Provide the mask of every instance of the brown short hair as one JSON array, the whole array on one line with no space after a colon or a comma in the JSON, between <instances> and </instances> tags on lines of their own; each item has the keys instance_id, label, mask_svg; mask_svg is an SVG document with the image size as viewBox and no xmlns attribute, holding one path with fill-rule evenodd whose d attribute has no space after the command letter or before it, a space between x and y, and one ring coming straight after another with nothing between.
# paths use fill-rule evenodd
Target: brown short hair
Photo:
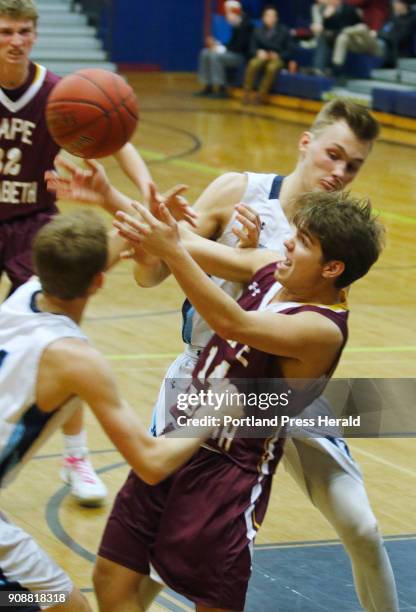
<instances>
[{"instance_id":1,"label":"brown short hair","mask_svg":"<svg viewBox=\"0 0 416 612\"><path fill-rule=\"evenodd\" d=\"M70 300L85 297L93 279L97 274L105 269L108 256L107 235L105 225L97 215L86 211L79 211L69 214L59 214L38 232L34 242L33 253L35 271L38 275L43 289L49 295L65 300Z\"/></svg>"},{"instance_id":2,"label":"brown short hair","mask_svg":"<svg viewBox=\"0 0 416 612\"><path fill-rule=\"evenodd\" d=\"M32 20L36 26L38 19L38 11L36 6L32 0L0 0L0 17L7 17L18 20L22 19Z\"/></svg>"},{"instance_id":3,"label":"brown short hair","mask_svg":"<svg viewBox=\"0 0 416 612\"><path fill-rule=\"evenodd\" d=\"M351 130L360 141L374 141L379 135L380 127L377 121L364 106L343 98L337 98L324 105L316 117L310 129L311 133L318 134L328 126L340 121L345 121Z\"/></svg>"},{"instance_id":4,"label":"brown short hair","mask_svg":"<svg viewBox=\"0 0 416 612\"><path fill-rule=\"evenodd\" d=\"M367 273L370 268L377 260L384 245L385 231L384 227L373 213L370 201L353 198L347 192L311 192L298 197L296 204L296 210L293 221L296 227L307 231L319 240L323 254L324 261L339 260L345 264L345 269L335 282L335 287L346 287Z\"/></svg>"}]
</instances>

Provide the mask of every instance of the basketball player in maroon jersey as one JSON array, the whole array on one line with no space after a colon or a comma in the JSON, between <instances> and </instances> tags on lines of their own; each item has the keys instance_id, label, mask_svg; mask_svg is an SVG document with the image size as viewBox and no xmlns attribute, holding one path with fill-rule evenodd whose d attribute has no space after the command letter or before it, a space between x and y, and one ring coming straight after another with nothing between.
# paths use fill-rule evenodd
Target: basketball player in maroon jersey
<instances>
[{"instance_id":1,"label":"basketball player in maroon jersey","mask_svg":"<svg viewBox=\"0 0 416 612\"><path fill-rule=\"evenodd\" d=\"M348 100L336 99L323 106L310 127L299 139L299 157L295 168L287 177L271 174L245 173L226 173L212 182L197 200L194 208L199 214L193 224L197 233L227 244L236 243L234 219L243 219L241 206L234 206L241 201L250 204L252 211L246 210L245 224L250 236L260 234L260 245L278 250L289 228L292 200L305 191L318 190L325 191L343 189L355 178L368 157L380 128L367 109ZM351 454L345 441L340 437L308 438L300 437L289 438L285 446L284 466L304 493L334 528L350 558L357 596L363 608L371 612L394 612L398 610L398 599L392 567L367 495L361 470ZM110 188L101 168L95 163L96 167L91 176L82 176L69 167L63 168L73 176L69 182L51 173L49 184L63 198L99 204L113 215L117 209L130 210L130 199ZM186 350L170 365L165 379L188 380L198 359L198 353L210 338L209 328L195 311L190 318L191 326L185 318L183 330L187 329ZM140 286L152 286L170 271L153 259L154 265L149 268L140 261L134 273ZM154 413L165 417L165 383L162 384ZM241 285L216 279L230 294L236 296L235 287ZM246 242L246 237L237 231L239 238ZM257 239L250 242L251 247L257 243Z\"/></svg>"},{"instance_id":2,"label":"basketball player in maroon jersey","mask_svg":"<svg viewBox=\"0 0 416 612\"><path fill-rule=\"evenodd\" d=\"M295 235L285 241L285 260L267 249L239 250L194 236L189 243L190 255L179 238L178 226L162 203L158 220L142 205L134 205L141 220L120 212L116 224L122 236L165 262L192 303L216 333L201 354L193 374L194 379L205 380L228 377L238 386L239 378L328 379L336 366L347 338L347 311L343 301L343 289L366 273L379 256L383 240L383 229L371 213L371 205L353 200L344 194L314 192L297 199L294 218ZM160 581L192 600L199 611L243 610L250 572L253 541L266 511L273 473L283 452L277 429L271 437L260 439L234 437L230 445L225 447L217 439L212 439L182 469L159 485L151 488L132 473L118 495L104 533L95 570L94 581L101 612L138 612L146 608ZM249 284L238 304L209 279L194 260L208 273Z\"/></svg>"},{"instance_id":3,"label":"basketball player in maroon jersey","mask_svg":"<svg viewBox=\"0 0 416 612\"><path fill-rule=\"evenodd\" d=\"M55 196L47 191L44 181L44 171L53 168L53 161L59 149L47 131L44 114L46 101L49 93L60 78L43 67L30 61L29 55L36 40L37 10L32 0L0 0L0 273L5 272L11 282L10 294L33 275L31 251L32 241L39 228L48 222L58 211L55 202ZM106 497L106 488L94 471L89 461L86 434L83 425L82 406L63 427L64 437L64 465L61 476L71 485L71 491L81 504L91 505L102 503ZM145 199L149 196L148 186L152 177L140 156L131 144L127 143L116 156L121 167L142 192Z\"/></svg>"}]
</instances>

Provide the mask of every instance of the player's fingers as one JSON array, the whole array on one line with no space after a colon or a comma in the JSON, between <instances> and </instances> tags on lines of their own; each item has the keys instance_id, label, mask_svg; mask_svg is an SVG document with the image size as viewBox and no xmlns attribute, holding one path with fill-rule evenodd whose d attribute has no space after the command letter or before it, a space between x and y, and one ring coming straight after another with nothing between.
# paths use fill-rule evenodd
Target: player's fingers
<instances>
[{"instance_id":1,"label":"player's fingers","mask_svg":"<svg viewBox=\"0 0 416 612\"><path fill-rule=\"evenodd\" d=\"M145 227L141 228L137 226L133 229L127 223L114 219L113 222L113 227L115 227L120 235L127 240L133 243L140 243L146 233Z\"/></svg>"},{"instance_id":2,"label":"player's fingers","mask_svg":"<svg viewBox=\"0 0 416 612\"><path fill-rule=\"evenodd\" d=\"M188 185L184 184L179 184L169 189L165 192L162 195L163 198L168 199L174 196L178 196L188 190Z\"/></svg>"},{"instance_id":3,"label":"player's fingers","mask_svg":"<svg viewBox=\"0 0 416 612\"><path fill-rule=\"evenodd\" d=\"M195 228L197 228L196 217L195 217L189 213L185 213L184 218L185 221L190 225Z\"/></svg>"},{"instance_id":4,"label":"player's fingers","mask_svg":"<svg viewBox=\"0 0 416 612\"><path fill-rule=\"evenodd\" d=\"M176 222L174 218L164 203L160 203L160 217L163 222L172 227L176 226Z\"/></svg>"},{"instance_id":5,"label":"player's fingers","mask_svg":"<svg viewBox=\"0 0 416 612\"><path fill-rule=\"evenodd\" d=\"M88 168L94 172L96 172L104 170L104 167L97 160L93 159L84 159L84 163Z\"/></svg>"},{"instance_id":6,"label":"player's fingers","mask_svg":"<svg viewBox=\"0 0 416 612\"><path fill-rule=\"evenodd\" d=\"M127 260L134 258L135 252L134 248L132 248L121 252L120 255L120 259Z\"/></svg>"},{"instance_id":7,"label":"player's fingers","mask_svg":"<svg viewBox=\"0 0 416 612\"><path fill-rule=\"evenodd\" d=\"M55 158L54 162L54 166L59 170L60 169L65 171L71 174L72 174L79 168L72 162L71 162L60 155L59 155Z\"/></svg>"},{"instance_id":8,"label":"player's fingers","mask_svg":"<svg viewBox=\"0 0 416 612\"><path fill-rule=\"evenodd\" d=\"M257 226L255 222L242 215L238 213L236 216L236 220L248 231L251 231L256 230Z\"/></svg>"},{"instance_id":9,"label":"player's fingers","mask_svg":"<svg viewBox=\"0 0 416 612\"><path fill-rule=\"evenodd\" d=\"M131 201L131 205L140 215L143 220L151 227L152 227L156 226L158 222L154 215L144 206L138 202Z\"/></svg>"},{"instance_id":10,"label":"player's fingers","mask_svg":"<svg viewBox=\"0 0 416 612\"><path fill-rule=\"evenodd\" d=\"M116 220L120 223L126 226L130 227L131 230L136 231L143 234L148 232L149 226L137 218L132 216L128 214L123 211L117 211L115 214Z\"/></svg>"},{"instance_id":11,"label":"player's fingers","mask_svg":"<svg viewBox=\"0 0 416 612\"><path fill-rule=\"evenodd\" d=\"M249 206L243 203L238 203L235 207L239 214L240 214L251 221L255 223L260 223L260 216Z\"/></svg>"},{"instance_id":12,"label":"player's fingers","mask_svg":"<svg viewBox=\"0 0 416 612\"><path fill-rule=\"evenodd\" d=\"M245 241L247 238L247 236L244 231L240 228L236 226L232 226L231 230L236 237L239 238L240 241Z\"/></svg>"}]
</instances>

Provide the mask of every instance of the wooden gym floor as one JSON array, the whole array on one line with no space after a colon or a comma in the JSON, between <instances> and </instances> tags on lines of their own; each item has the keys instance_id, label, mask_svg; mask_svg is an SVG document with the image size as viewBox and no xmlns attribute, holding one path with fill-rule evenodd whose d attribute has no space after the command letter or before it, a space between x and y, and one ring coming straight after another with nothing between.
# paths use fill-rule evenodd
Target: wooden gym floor
<instances>
[{"instance_id":1,"label":"wooden gym floor","mask_svg":"<svg viewBox=\"0 0 416 612\"><path fill-rule=\"evenodd\" d=\"M297 139L313 115L266 107L242 107L238 101L220 101L191 97L198 86L193 75L171 74L130 74L129 79L134 86L141 105L141 121L133 141L147 162L161 191L181 182L189 184L189 201L193 201L212 179L227 170L288 173L296 163ZM416 377L416 303L416 225L416 148L390 141L400 139L400 132L393 134L385 132L352 188L355 195L370 196L388 230L388 245L376 268L351 291L350 341L337 371L338 377ZM347 561L332 529L299 490L283 468L278 469L268 515L257 540L259 547L248 608L251 612L335 609L321 593L336 589L338 610L358 610ZM136 408L144 423L149 423L152 406L167 365L181 351L180 328L180 308L183 296L172 278L153 291L136 288L129 263L122 263L109 274L106 287L90 304L82 329L110 361L125 398ZM100 509L81 509L70 499L58 476L61 436L57 433L1 498L2 509L33 536L70 574L95 607L91 586L92 562L110 506ZM416 563L415 520L416 442L411 438L351 440L350 448L364 471L371 502L390 550L398 578L402 610L416 610L416 594L410 572ZM94 462L109 489L111 501L129 471L91 415L87 415L89 442ZM104 162L113 183L135 198L135 191L111 158ZM191 606L167 591L151 609L188 610ZM299 570L301 562L308 563L316 584L305 596ZM74 204L63 203L62 210L72 209ZM320 571L313 569L318 562L324 563ZM267 596L257 603L261 591ZM277 597L272 590L279 585ZM7 283L2 282L2 295Z\"/></svg>"}]
</instances>

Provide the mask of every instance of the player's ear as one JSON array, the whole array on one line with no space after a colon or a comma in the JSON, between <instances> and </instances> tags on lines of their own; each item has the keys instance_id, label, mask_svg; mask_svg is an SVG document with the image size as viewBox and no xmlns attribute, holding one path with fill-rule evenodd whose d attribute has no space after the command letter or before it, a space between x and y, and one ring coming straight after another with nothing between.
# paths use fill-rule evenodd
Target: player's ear
<instances>
[{"instance_id":1,"label":"player's ear","mask_svg":"<svg viewBox=\"0 0 416 612\"><path fill-rule=\"evenodd\" d=\"M93 279L87 292L87 296L92 296L94 294L103 287L105 279L105 271L104 273L103 271L96 274Z\"/></svg>"},{"instance_id":2,"label":"player's ear","mask_svg":"<svg viewBox=\"0 0 416 612\"><path fill-rule=\"evenodd\" d=\"M306 151L311 142L312 138L312 133L308 131L304 131L301 136L298 144L298 148L301 153L307 152Z\"/></svg>"},{"instance_id":3,"label":"player's ear","mask_svg":"<svg viewBox=\"0 0 416 612\"><path fill-rule=\"evenodd\" d=\"M345 270L345 263L341 261L337 260L331 260L323 264L322 273L322 277L330 280L334 280L340 276Z\"/></svg>"}]
</instances>

